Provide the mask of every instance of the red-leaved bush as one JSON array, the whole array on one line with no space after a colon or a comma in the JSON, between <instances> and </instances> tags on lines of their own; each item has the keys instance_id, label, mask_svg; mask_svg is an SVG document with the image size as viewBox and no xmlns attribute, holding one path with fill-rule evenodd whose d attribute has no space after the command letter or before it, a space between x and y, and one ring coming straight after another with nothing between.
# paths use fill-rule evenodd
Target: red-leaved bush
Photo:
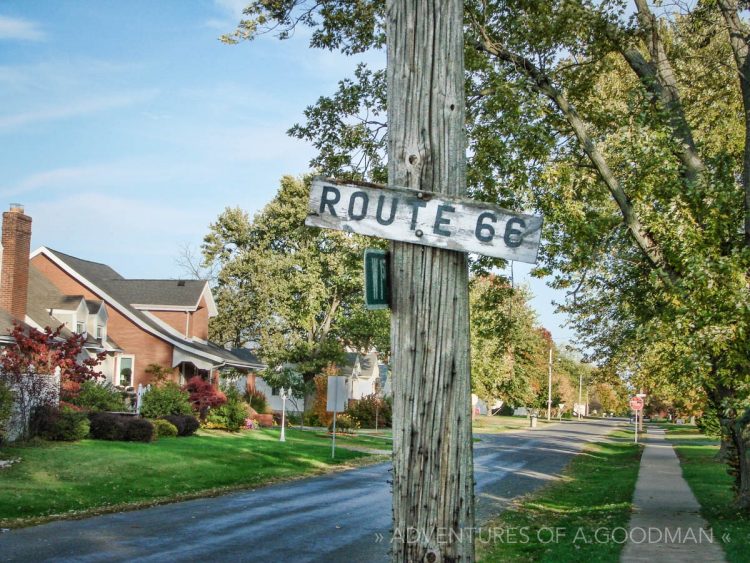
<instances>
[{"instance_id":1,"label":"red-leaved bush","mask_svg":"<svg viewBox=\"0 0 750 563\"><path fill-rule=\"evenodd\" d=\"M210 382L204 380L199 376L195 376L186 383L183 389L189 392L190 396L189 400L195 410L199 415L200 419L204 421L210 407L217 407L225 403L227 399L224 393L214 388Z\"/></svg>"},{"instance_id":2,"label":"red-leaved bush","mask_svg":"<svg viewBox=\"0 0 750 563\"><path fill-rule=\"evenodd\" d=\"M41 331L15 323L10 335L13 343L4 349L0 357L0 379L14 390L16 407L24 423L23 436L29 437L29 422L33 408L51 404L59 397L62 401L74 398L80 390L80 384L85 381L101 377L101 373L96 370L97 365L107 356L104 352L89 358L84 351L85 340L83 335L73 334L65 338L61 336L62 325L54 330L48 327ZM60 387L56 390L51 377L59 367L60 373Z\"/></svg>"}]
</instances>

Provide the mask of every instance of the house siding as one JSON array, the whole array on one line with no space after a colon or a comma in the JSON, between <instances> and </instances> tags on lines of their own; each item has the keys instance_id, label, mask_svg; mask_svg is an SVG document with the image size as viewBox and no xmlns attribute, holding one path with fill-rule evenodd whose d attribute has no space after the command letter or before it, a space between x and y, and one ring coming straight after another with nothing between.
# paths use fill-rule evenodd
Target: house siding
<instances>
[{"instance_id":1,"label":"house siding","mask_svg":"<svg viewBox=\"0 0 750 563\"><path fill-rule=\"evenodd\" d=\"M189 337L189 327L186 334L186 316L191 314L183 311L156 311L150 310L148 312L163 321L178 332L185 337Z\"/></svg>"},{"instance_id":2,"label":"house siding","mask_svg":"<svg viewBox=\"0 0 750 563\"><path fill-rule=\"evenodd\" d=\"M174 351L172 345L146 332L122 314L108 303L108 309L109 317L107 325L107 333L123 350L123 354L135 356L133 380L133 386L150 384L150 378L145 372L145 368L153 362L170 368ZM33 258L31 262L52 283L65 295L82 295L88 299L99 299L104 300L104 296L95 294L54 263L46 256L39 254ZM178 381L179 376L178 371L174 368L172 379Z\"/></svg>"},{"instance_id":3,"label":"house siding","mask_svg":"<svg viewBox=\"0 0 750 563\"><path fill-rule=\"evenodd\" d=\"M208 309L205 297L201 297L198 310L191 314L190 333L191 331L190 337L195 337L204 340L208 340L208 326L209 322Z\"/></svg>"}]
</instances>

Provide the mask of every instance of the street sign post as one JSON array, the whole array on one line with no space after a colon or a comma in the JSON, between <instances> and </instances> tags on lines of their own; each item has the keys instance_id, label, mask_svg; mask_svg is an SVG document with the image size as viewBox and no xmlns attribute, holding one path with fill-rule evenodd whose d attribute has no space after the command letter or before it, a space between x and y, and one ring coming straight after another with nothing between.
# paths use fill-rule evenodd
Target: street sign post
<instances>
[{"instance_id":1,"label":"street sign post","mask_svg":"<svg viewBox=\"0 0 750 563\"><path fill-rule=\"evenodd\" d=\"M522 262L535 263L540 242L542 221L541 217L512 212L491 204L476 202L466 198L413 190L400 187L345 183L333 179L315 178L312 183L306 225L380 237L391 240L479 254Z\"/></svg>"},{"instance_id":2,"label":"street sign post","mask_svg":"<svg viewBox=\"0 0 750 563\"><path fill-rule=\"evenodd\" d=\"M369 310L387 309L390 305L390 282L388 252L384 250L376 249L366 249L364 259L365 293L365 306Z\"/></svg>"},{"instance_id":3,"label":"street sign post","mask_svg":"<svg viewBox=\"0 0 750 563\"><path fill-rule=\"evenodd\" d=\"M326 411L333 411L332 444L332 458L335 458L336 417L337 413L346 409L347 396L346 387L346 378L338 376L328 376L327 381L327 402Z\"/></svg>"},{"instance_id":4,"label":"street sign post","mask_svg":"<svg viewBox=\"0 0 750 563\"><path fill-rule=\"evenodd\" d=\"M634 440L637 445L638 441L638 433L639 429L638 422L640 410L641 412L644 404L643 400L640 396L636 396L631 398L630 403L630 407L635 413L635 436Z\"/></svg>"}]
</instances>

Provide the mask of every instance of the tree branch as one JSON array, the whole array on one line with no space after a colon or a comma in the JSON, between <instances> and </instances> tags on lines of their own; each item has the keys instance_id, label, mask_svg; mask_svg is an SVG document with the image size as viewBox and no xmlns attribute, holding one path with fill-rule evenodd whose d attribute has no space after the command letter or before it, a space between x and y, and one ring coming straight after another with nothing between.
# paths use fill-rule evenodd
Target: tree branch
<instances>
[{"instance_id":1,"label":"tree branch","mask_svg":"<svg viewBox=\"0 0 750 563\"><path fill-rule=\"evenodd\" d=\"M654 238L641 224L635 213L632 203L627 196L604 158L598 150L587 131L584 123L566 97L550 83L549 77L525 57L511 52L495 44L485 34L477 44L477 48L503 61L513 64L515 68L531 79L536 90L550 99L561 112L572 128L582 148L594 166L619 208L625 225L637 246L649 262L657 271L664 282L671 286L678 276L667 262Z\"/></svg>"},{"instance_id":2,"label":"tree branch","mask_svg":"<svg viewBox=\"0 0 750 563\"><path fill-rule=\"evenodd\" d=\"M637 17L645 34L651 61L647 61L637 49L624 46L621 41L620 30L610 24L606 25L607 34L645 87L662 105L667 111L671 128L681 148L679 155L685 169L685 177L688 182L694 183L705 169L705 165L699 155L692 135L692 131L685 116L674 71L668 58L659 31L657 21L650 9L646 0L635 0L638 12Z\"/></svg>"},{"instance_id":3,"label":"tree branch","mask_svg":"<svg viewBox=\"0 0 750 563\"><path fill-rule=\"evenodd\" d=\"M745 145L743 159L743 168L741 180L744 191L744 237L746 246L750 246L750 56L750 44L748 40L748 30L739 17L737 0L718 0L718 4L728 29L730 42L736 65L741 89L743 105L745 116Z\"/></svg>"}]
</instances>

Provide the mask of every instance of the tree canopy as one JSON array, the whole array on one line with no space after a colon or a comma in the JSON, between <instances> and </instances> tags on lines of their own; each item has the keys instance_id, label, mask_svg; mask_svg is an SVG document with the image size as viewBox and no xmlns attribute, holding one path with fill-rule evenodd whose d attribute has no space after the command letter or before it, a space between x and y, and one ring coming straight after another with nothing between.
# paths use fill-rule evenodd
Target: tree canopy
<instances>
[{"instance_id":1,"label":"tree canopy","mask_svg":"<svg viewBox=\"0 0 750 563\"><path fill-rule=\"evenodd\" d=\"M568 0L564 2L466 0L465 8L468 182L474 197L513 208L543 212L545 218L539 275L550 275L552 285L569 293L561 309L569 314L589 357L615 371L626 372L648 388L661 379L700 392L709 406L722 412L727 443L739 453L739 504L750 507L750 459L742 453L750 446L736 425L747 405L750 380L750 278L750 33L745 4L734 0L704 0L687 4L650 4L645 0ZM306 123L294 126L289 133L312 142L319 150L312 164L324 174L383 180L386 81L381 69L359 67L353 78L343 79L334 95L324 96L305 111ZM297 25L311 28L310 47L357 53L383 47L384 4L383 0L257 0L249 5L235 35L226 40L248 39L269 31L286 39Z\"/></svg>"},{"instance_id":2,"label":"tree canopy","mask_svg":"<svg viewBox=\"0 0 750 563\"><path fill-rule=\"evenodd\" d=\"M309 228L304 225L309 193L309 182L288 176L282 179L276 197L251 221L247 213L239 209L226 209L212 225L202 247L205 263L217 265L216 300L220 313L210 324L211 338L238 347L251 343L257 344L260 357L272 367L294 362L307 381L330 362L342 360L344 344L364 351L376 346L381 354L388 355L388 311L365 311L362 294L362 255L366 245L378 244L348 233Z\"/></svg>"}]
</instances>

